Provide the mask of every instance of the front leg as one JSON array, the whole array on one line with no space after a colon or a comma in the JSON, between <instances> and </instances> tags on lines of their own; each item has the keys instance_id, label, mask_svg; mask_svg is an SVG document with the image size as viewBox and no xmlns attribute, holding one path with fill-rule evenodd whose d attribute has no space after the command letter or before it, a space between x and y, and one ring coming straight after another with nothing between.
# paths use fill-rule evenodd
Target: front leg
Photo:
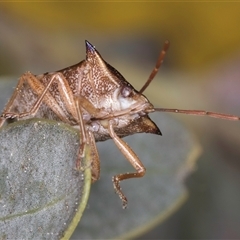
<instances>
[{"instance_id":1,"label":"front leg","mask_svg":"<svg viewBox=\"0 0 240 240\"><path fill-rule=\"evenodd\" d=\"M136 154L128 145L128 144L118 137L114 131L112 122L110 120L108 127L109 133L115 143L119 149L126 158L136 170L136 172L132 173L125 173L119 174L114 176L112 180L113 182L114 188L116 192L119 196L122 201L123 205L123 209L127 207L127 199L125 195L123 193L120 186L120 181L132 178L136 178L143 177L145 174L146 170L144 166Z\"/></svg>"}]
</instances>

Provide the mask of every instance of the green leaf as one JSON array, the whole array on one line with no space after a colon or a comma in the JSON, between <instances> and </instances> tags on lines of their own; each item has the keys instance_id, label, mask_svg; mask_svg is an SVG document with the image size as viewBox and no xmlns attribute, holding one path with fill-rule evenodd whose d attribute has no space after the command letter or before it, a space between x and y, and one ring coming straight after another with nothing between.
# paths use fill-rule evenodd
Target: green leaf
<instances>
[{"instance_id":1,"label":"green leaf","mask_svg":"<svg viewBox=\"0 0 240 240\"><path fill-rule=\"evenodd\" d=\"M91 177L90 168L85 167L85 172L75 170L79 141L78 131L77 131L65 124L54 122L55 121L31 119L26 121L21 121L8 125L0 130L0 136L0 239L58 239L62 237L69 238L79 220L86 205L91 181Z\"/></svg>"}]
</instances>

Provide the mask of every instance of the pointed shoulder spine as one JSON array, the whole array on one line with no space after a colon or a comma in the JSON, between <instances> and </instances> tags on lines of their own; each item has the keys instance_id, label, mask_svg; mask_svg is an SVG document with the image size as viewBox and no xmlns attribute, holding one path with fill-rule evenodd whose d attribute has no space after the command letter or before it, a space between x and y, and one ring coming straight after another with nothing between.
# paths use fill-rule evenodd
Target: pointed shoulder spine
<instances>
[{"instance_id":1,"label":"pointed shoulder spine","mask_svg":"<svg viewBox=\"0 0 240 240\"><path fill-rule=\"evenodd\" d=\"M85 39L86 48L86 52L90 51L93 52L95 51L95 48L91 43L86 40Z\"/></svg>"}]
</instances>

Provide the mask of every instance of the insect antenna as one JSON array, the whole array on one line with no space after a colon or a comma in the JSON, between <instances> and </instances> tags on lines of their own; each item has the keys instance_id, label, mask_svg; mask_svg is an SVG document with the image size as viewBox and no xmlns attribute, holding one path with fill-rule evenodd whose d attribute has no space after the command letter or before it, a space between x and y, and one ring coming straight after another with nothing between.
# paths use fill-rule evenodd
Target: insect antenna
<instances>
[{"instance_id":1,"label":"insect antenna","mask_svg":"<svg viewBox=\"0 0 240 240\"><path fill-rule=\"evenodd\" d=\"M170 43L167 39L164 43L163 48L159 55L157 62L148 79L141 89L139 90L141 91L138 92L143 93L145 90L149 85L156 75L163 61L170 44Z\"/></svg>"},{"instance_id":2,"label":"insect antenna","mask_svg":"<svg viewBox=\"0 0 240 240\"><path fill-rule=\"evenodd\" d=\"M236 121L240 120L240 117L238 116L228 114L224 114L220 113L207 111L203 110L189 110L177 109L159 108L154 108L155 111L162 112L167 112L178 113L191 115L204 116L208 116L210 117L222 119Z\"/></svg>"},{"instance_id":3,"label":"insect antenna","mask_svg":"<svg viewBox=\"0 0 240 240\"><path fill-rule=\"evenodd\" d=\"M223 119L227 120L238 121L240 120L240 116L238 116L227 114L220 113L207 111L203 110L188 110L178 109L160 108L154 108L155 111L162 112L178 113L192 115L203 116L207 116L215 118ZM167 39L164 43L162 50L159 55L157 62L148 79L139 92L142 94L152 81L160 68L165 56L170 44L170 43Z\"/></svg>"}]
</instances>

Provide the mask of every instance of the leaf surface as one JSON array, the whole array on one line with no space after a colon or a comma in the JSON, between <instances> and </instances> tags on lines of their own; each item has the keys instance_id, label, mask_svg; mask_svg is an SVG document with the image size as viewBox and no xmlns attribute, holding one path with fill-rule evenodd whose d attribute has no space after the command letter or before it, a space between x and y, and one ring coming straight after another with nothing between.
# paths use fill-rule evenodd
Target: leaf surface
<instances>
[{"instance_id":1,"label":"leaf surface","mask_svg":"<svg viewBox=\"0 0 240 240\"><path fill-rule=\"evenodd\" d=\"M84 172L75 170L79 141L78 132L72 128L64 124L46 120L31 119L10 124L0 130L0 136L0 235L0 239L58 239L66 235L70 236L68 228L78 209L78 220L79 220L87 202L91 179L90 168Z\"/></svg>"}]
</instances>

